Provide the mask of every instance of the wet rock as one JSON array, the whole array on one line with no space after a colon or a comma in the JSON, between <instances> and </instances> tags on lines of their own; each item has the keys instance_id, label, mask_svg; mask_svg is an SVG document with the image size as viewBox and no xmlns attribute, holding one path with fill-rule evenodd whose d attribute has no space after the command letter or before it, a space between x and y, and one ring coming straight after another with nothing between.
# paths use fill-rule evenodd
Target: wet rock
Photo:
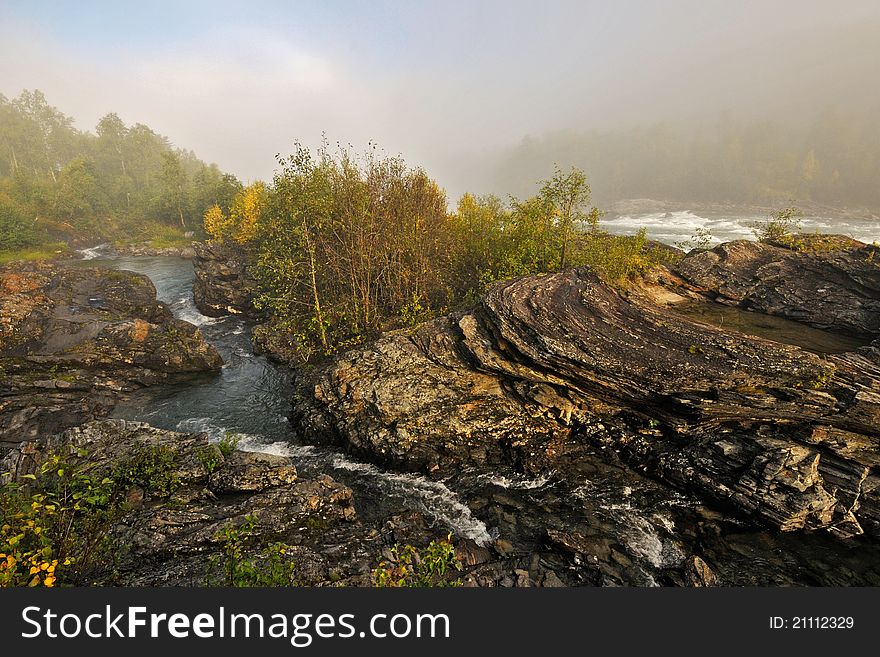
<instances>
[{"instance_id":1,"label":"wet rock","mask_svg":"<svg viewBox=\"0 0 880 657\"><path fill-rule=\"evenodd\" d=\"M565 584L558 576L554 571L548 571L544 576L541 585L547 588L556 588L565 587Z\"/></svg>"},{"instance_id":2,"label":"wet rock","mask_svg":"<svg viewBox=\"0 0 880 657\"><path fill-rule=\"evenodd\" d=\"M565 555L575 563L587 562L592 563L604 562L610 559L612 552L607 539L590 537L576 531L564 531L552 529L546 531L545 543L548 548Z\"/></svg>"},{"instance_id":3,"label":"wet rock","mask_svg":"<svg viewBox=\"0 0 880 657\"><path fill-rule=\"evenodd\" d=\"M515 586L518 588L526 588L533 587L534 585L527 570L519 569L515 569L514 574L516 577L516 581Z\"/></svg>"},{"instance_id":4,"label":"wet rock","mask_svg":"<svg viewBox=\"0 0 880 657\"><path fill-rule=\"evenodd\" d=\"M194 243L194 263L195 277L193 290L195 303L200 312L208 316L216 317L234 314L254 318L262 316L253 306L256 284L248 269L248 259L246 247L228 242L209 241Z\"/></svg>"},{"instance_id":5,"label":"wet rock","mask_svg":"<svg viewBox=\"0 0 880 657\"><path fill-rule=\"evenodd\" d=\"M147 277L135 273L104 269L68 268L56 263L20 263L0 269L0 453L22 440L57 431L107 414L121 395L136 388L202 372L218 371L222 363L219 355L194 325L175 319L165 305L157 301L155 288Z\"/></svg>"},{"instance_id":6,"label":"wet rock","mask_svg":"<svg viewBox=\"0 0 880 657\"><path fill-rule=\"evenodd\" d=\"M685 574L687 585L698 587L717 586L718 582L714 573L704 560L697 556L692 556L686 561L685 568Z\"/></svg>"},{"instance_id":7,"label":"wet rock","mask_svg":"<svg viewBox=\"0 0 880 657\"><path fill-rule=\"evenodd\" d=\"M862 243L844 236L806 235L799 238L803 243L800 251L781 245L742 240L723 244L711 250L687 256L673 270L702 292L722 301L767 314L785 317L819 328L858 335L876 335L880 329L880 267L876 258L880 248Z\"/></svg>"},{"instance_id":8,"label":"wet rock","mask_svg":"<svg viewBox=\"0 0 880 657\"><path fill-rule=\"evenodd\" d=\"M223 467L210 476L210 489L220 493L228 493L254 491L291 484L297 480L297 471L288 458L276 455L268 454L236 451L223 461Z\"/></svg>"}]
</instances>

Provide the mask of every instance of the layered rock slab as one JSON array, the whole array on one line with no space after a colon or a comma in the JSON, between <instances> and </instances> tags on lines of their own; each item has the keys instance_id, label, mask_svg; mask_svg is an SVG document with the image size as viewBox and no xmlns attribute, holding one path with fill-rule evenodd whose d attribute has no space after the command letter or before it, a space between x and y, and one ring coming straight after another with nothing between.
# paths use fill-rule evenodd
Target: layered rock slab
<instances>
[{"instance_id":1,"label":"layered rock slab","mask_svg":"<svg viewBox=\"0 0 880 657\"><path fill-rule=\"evenodd\" d=\"M577 445L587 441L621 455L631 464L677 486L758 521L785 530L823 527L845 536L866 532L880 536L876 430L880 423L880 383L876 345L832 357L694 322L655 300L659 295L637 286L624 296L584 268L560 273L516 279L494 285L474 310L440 318L410 331L391 334L370 345L354 349L321 368L298 377L293 420L302 433L315 442L334 443L386 465L405 469L450 470L469 463L514 462L529 473L565 469L568 458L577 458Z\"/></svg>"}]
</instances>

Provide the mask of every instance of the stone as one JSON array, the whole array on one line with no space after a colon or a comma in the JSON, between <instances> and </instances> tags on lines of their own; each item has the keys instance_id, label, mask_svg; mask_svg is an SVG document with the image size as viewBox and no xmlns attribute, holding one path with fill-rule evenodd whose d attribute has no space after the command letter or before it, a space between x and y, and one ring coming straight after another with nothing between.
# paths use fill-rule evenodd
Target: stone
<instances>
[{"instance_id":1,"label":"stone","mask_svg":"<svg viewBox=\"0 0 880 657\"><path fill-rule=\"evenodd\" d=\"M249 270L247 247L224 241L195 242L193 263L195 274L193 290L195 303L200 312L208 316L217 317L233 314L239 314L252 318L258 318L262 315L254 308L253 301L257 287L254 279Z\"/></svg>"},{"instance_id":2,"label":"stone","mask_svg":"<svg viewBox=\"0 0 880 657\"><path fill-rule=\"evenodd\" d=\"M235 451L227 458L223 460L223 467L211 474L209 485L212 490L219 493L228 493L254 491L291 484L297 480L296 468L291 464L289 459L285 457L269 454Z\"/></svg>"},{"instance_id":3,"label":"stone","mask_svg":"<svg viewBox=\"0 0 880 657\"><path fill-rule=\"evenodd\" d=\"M789 318L818 328L859 335L875 335L880 329L880 283L875 258L880 248L862 243L844 236L805 236L800 238L805 244L801 251L782 245L743 240L726 243L707 251L687 256L673 270L701 293L757 312ZM815 241L821 250L810 248Z\"/></svg>"},{"instance_id":4,"label":"stone","mask_svg":"<svg viewBox=\"0 0 880 657\"><path fill-rule=\"evenodd\" d=\"M719 583L714 573L704 560L698 556L694 555L687 560L685 566L685 575L687 584L691 586L698 587L717 586Z\"/></svg>"}]
</instances>

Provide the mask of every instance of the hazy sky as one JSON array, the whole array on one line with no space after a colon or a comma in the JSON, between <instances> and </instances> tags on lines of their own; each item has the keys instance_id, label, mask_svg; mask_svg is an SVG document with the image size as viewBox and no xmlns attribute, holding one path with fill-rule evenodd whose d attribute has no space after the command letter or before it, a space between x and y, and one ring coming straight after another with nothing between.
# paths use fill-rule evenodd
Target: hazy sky
<instances>
[{"instance_id":1,"label":"hazy sky","mask_svg":"<svg viewBox=\"0 0 880 657\"><path fill-rule=\"evenodd\" d=\"M422 166L457 194L479 160L523 138L563 128L606 129L664 120L686 121L725 113L750 117L800 115L828 102L876 104L880 78L880 0L794 1L506 2L254 2L21 2L5 0L0 5L0 93L14 97L24 88L39 88L82 129L92 129L101 115L115 110L126 123L141 122L246 180L271 177L275 152L287 152L295 138L314 145L321 135L362 146L370 139Z\"/></svg>"}]
</instances>

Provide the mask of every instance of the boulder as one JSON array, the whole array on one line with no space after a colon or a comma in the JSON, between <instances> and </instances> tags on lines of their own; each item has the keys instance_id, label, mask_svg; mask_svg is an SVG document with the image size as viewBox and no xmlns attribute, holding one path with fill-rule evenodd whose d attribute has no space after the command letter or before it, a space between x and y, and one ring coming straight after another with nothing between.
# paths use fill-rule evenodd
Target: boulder
<instances>
[{"instance_id":1,"label":"boulder","mask_svg":"<svg viewBox=\"0 0 880 657\"><path fill-rule=\"evenodd\" d=\"M784 245L742 240L722 244L711 250L689 255L674 267L674 271L698 291L719 301L767 314L793 319L818 328L861 336L876 336L880 331L880 247L865 244L844 236L824 235L807 235L800 238L800 247L794 248Z\"/></svg>"},{"instance_id":2,"label":"boulder","mask_svg":"<svg viewBox=\"0 0 880 657\"><path fill-rule=\"evenodd\" d=\"M194 259L195 278L193 290L195 303L200 312L208 316L217 317L233 314L256 318L262 315L253 307L253 300L256 293L256 284L249 270L247 248L235 243L216 241L194 243Z\"/></svg>"}]
</instances>

